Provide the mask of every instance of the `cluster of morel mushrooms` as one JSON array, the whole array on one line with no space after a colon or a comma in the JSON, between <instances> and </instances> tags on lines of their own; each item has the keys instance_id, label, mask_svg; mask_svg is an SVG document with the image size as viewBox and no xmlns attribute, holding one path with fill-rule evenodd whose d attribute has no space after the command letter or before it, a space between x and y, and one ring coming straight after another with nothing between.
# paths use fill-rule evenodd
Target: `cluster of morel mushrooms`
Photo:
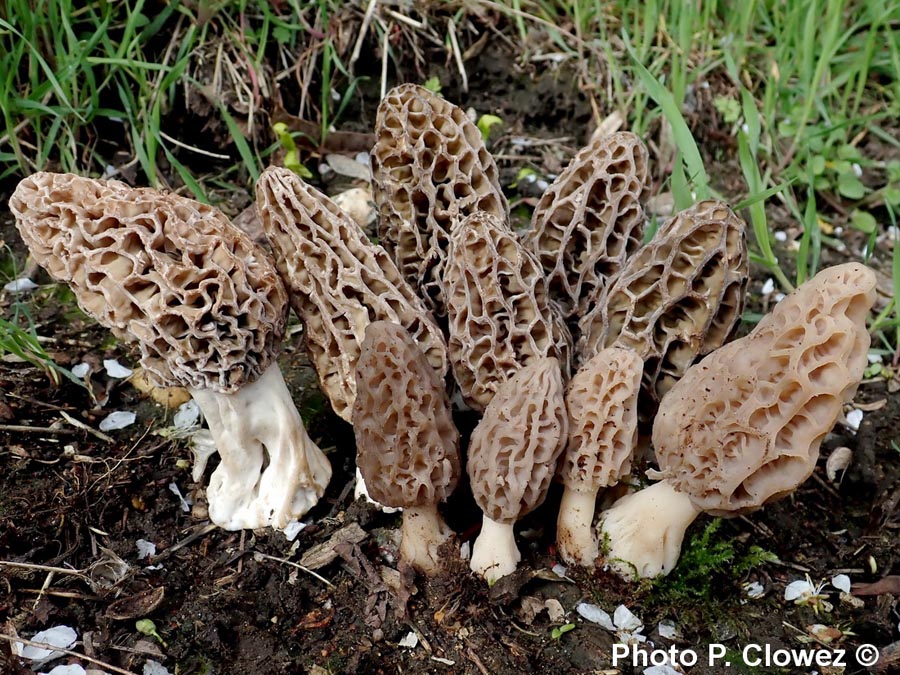
<instances>
[{"instance_id":1,"label":"cluster of morel mushrooms","mask_svg":"<svg viewBox=\"0 0 900 675\"><path fill-rule=\"evenodd\" d=\"M372 166L380 246L324 195L284 168L268 168L256 184L256 205L271 251L255 243L216 209L177 195L70 175L38 173L21 181L10 202L20 232L38 263L72 288L82 308L121 338L139 342L143 368L160 385L185 385L202 410L221 459L207 486L210 519L225 529L282 527L305 514L323 494L332 468L306 432L276 361L290 305L303 323L309 356L335 412L355 428L359 467L371 495L384 505L403 508L401 556L422 574L440 574L451 536L437 509L456 487L464 464L484 522L471 554L471 568L490 582L515 570L520 557L513 534L514 523L542 503L554 478L565 485L557 523L558 552L569 564L607 563L626 577L667 574L677 561L685 530L701 511L726 516L749 512L794 490L813 473L821 442L862 379L869 341L864 319L874 301L875 276L855 262L826 269L778 303L746 337L728 342L741 313L749 274L745 225L724 202L704 201L672 217L643 245L648 153L636 135L620 132L598 139L579 152L540 199L527 232L513 232L497 169L477 128L461 109L421 87L403 84L389 92L379 108ZM629 477L639 427L652 425L656 483L625 495L595 519L598 493ZM460 404L483 413L462 459L448 391Z\"/></svg>"}]
</instances>

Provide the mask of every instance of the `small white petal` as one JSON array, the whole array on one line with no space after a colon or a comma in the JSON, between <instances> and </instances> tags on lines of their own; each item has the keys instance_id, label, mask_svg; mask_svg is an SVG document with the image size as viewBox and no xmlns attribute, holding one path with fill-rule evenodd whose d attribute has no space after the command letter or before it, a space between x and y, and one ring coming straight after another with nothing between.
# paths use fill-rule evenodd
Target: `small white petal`
<instances>
[{"instance_id":1,"label":"small white petal","mask_svg":"<svg viewBox=\"0 0 900 675\"><path fill-rule=\"evenodd\" d=\"M180 490L175 482L173 482L168 485L169 490L179 499L182 511L188 513L186 512L190 512L190 503L185 499Z\"/></svg>"},{"instance_id":2,"label":"small white petal","mask_svg":"<svg viewBox=\"0 0 900 675\"><path fill-rule=\"evenodd\" d=\"M75 376L82 379L87 376L90 371L90 365L86 363L82 362L73 367L71 371Z\"/></svg>"},{"instance_id":3,"label":"small white petal","mask_svg":"<svg viewBox=\"0 0 900 675\"><path fill-rule=\"evenodd\" d=\"M775 288L775 284L773 279L769 277L765 282L761 290L762 295L767 296L774 292Z\"/></svg>"},{"instance_id":4,"label":"small white petal","mask_svg":"<svg viewBox=\"0 0 900 675\"><path fill-rule=\"evenodd\" d=\"M609 631L614 632L616 627L612 619L608 613L596 605L582 602L575 606L575 610L580 616L586 620L597 624Z\"/></svg>"},{"instance_id":5,"label":"small white petal","mask_svg":"<svg viewBox=\"0 0 900 675\"><path fill-rule=\"evenodd\" d=\"M852 430L856 431L858 430L864 415L862 410L856 409L852 409L846 416L846 420L848 425Z\"/></svg>"},{"instance_id":6,"label":"small white petal","mask_svg":"<svg viewBox=\"0 0 900 675\"><path fill-rule=\"evenodd\" d=\"M121 429L129 426L135 422L136 418L136 414L131 411L115 411L110 414L100 422L99 427L100 431L108 431Z\"/></svg>"},{"instance_id":7,"label":"small white petal","mask_svg":"<svg viewBox=\"0 0 900 675\"><path fill-rule=\"evenodd\" d=\"M192 399L180 405L173 418L173 425L176 429L183 430L188 430L198 425L200 418L200 409L196 402Z\"/></svg>"},{"instance_id":8,"label":"small white petal","mask_svg":"<svg viewBox=\"0 0 900 675\"><path fill-rule=\"evenodd\" d=\"M461 544L460 549L460 560L469 560L471 556L471 546L470 542L466 541Z\"/></svg>"},{"instance_id":9,"label":"small white petal","mask_svg":"<svg viewBox=\"0 0 900 675\"><path fill-rule=\"evenodd\" d=\"M792 582L785 588L784 597L785 601L793 601L804 596L813 594L815 590L812 584L806 580L798 580L793 582Z\"/></svg>"},{"instance_id":10,"label":"small white petal","mask_svg":"<svg viewBox=\"0 0 900 675\"><path fill-rule=\"evenodd\" d=\"M782 243L787 241L788 237L787 233L783 231L775 231L774 236L775 240Z\"/></svg>"},{"instance_id":11,"label":"small white petal","mask_svg":"<svg viewBox=\"0 0 900 675\"><path fill-rule=\"evenodd\" d=\"M748 598L752 599L756 599L760 598L764 595L765 591L763 586L757 581L753 581L748 583L743 586L744 590Z\"/></svg>"},{"instance_id":12,"label":"small white petal","mask_svg":"<svg viewBox=\"0 0 900 675\"><path fill-rule=\"evenodd\" d=\"M857 177L861 177L863 173L862 167L857 163L853 163L852 165L852 169L854 173Z\"/></svg>"},{"instance_id":13,"label":"small white petal","mask_svg":"<svg viewBox=\"0 0 900 675\"><path fill-rule=\"evenodd\" d=\"M678 634L676 624L671 620L666 619L659 622L657 629L660 636L667 639L674 639Z\"/></svg>"},{"instance_id":14,"label":"small white petal","mask_svg":"<svg viewBox=\"0 0 900 675\"><path fill-rule=\"evenodd\" d=\"M643 675L681 675L680 672L667 665L661 665L659 666L651 666L643 670Z\"/></svg>"},{"instance_id":15,"label":"small white petal","mask_svg":"<svg viewBox=\"0 0 900 675\"><path fill-rule=\"evenodd\" d=\"M171 675L167 668L155 660L148 659L143 668L142 675Z\"/></svg>"},{"instance_id":16,"label":"small white petal","mask_svg":"<svg viewBox=\"0 0 900 675\"><path fill-rule=\"evenodd\" d=\"M61 665L57 665L49 671L45 673L41 673L40 675L86 675L86 671L81 665L75 664L65 664Z\"/></svg>"},{"instance_id":17,"label":"small white petal","mask_svg":"<svg viewBox=\"0 0 900 675\"><path fill-rule=\"evenodd\" d=\"M851 593L851 581L848 575L844 574L838 574L832 578L831 583L837 589L846 593Z\"/></svg>"},{"instance_id":18,"label":"small white petal","mask_svg":"<svg viewBox=\"0 0 900 675\"><path fill-rule=\"evenodd\" d=\"M643 626L642 621L631 612L628 608L623 605L619 605L616 609L613 616L614 624L619 630L628 631L639 631Z\"/></svg>"},{"instance_id":19,"label":"small white petal","mask_svg":"<svg viewBox=\"0 0 900 675\"><path fill-rule=\"evenodd\" d=\"M30 279L26 277L22 278L16 279L4 285L3 289L8 292L13 293L19 293L28 292L36 289L39 287Z\"/></svg>"},{"instance_id":20,"label":"small white petal","mask_svg":"<svg viewBox=\"0 0 900 675\"><path fill-rule=\"evenodd\" d=\"M103 363L108 375L112 378L122 379L129 377L133 374L132 370L122 365L115 359L105 359Z\"/></svg>"},{"instance_id":21,"label":"small white petal","mask_svg":"<svg viewBox=\"0 0 900 675\"><path fill-rule=\"evenodd\" d=\"M136 547L138 551L138 560L142 560L147 558L156 554L156 545L152 542L142 539L138 539L136 542Z\"/></svg>"},{"instance_id":22,"label":"small white petal","mask_svg":"<svg viewBox=\"0 0 900 675\"><path fill-rule=\"evenodd\" d=\"M557 576L561 578L565 578L568 571L567 567L563 565L556 563L550 570Z\"/></svg>"},{"instance_id":23,"label":"small white petal","mask_svg":"<svg viewBox=\"0 0 900 675\"><path fill-rule=\"evenodd\" d=\"M283 531L284 535L289 541L293 541L300 532L307 527L307 525L297 520L291 520L285 527Z\"/></svg>"},{"instance_id":24,"label":"small white petal","mask_svg":"<svg viewBox=\"0 0 900 675\"><path fill-rule=\"evenodd\" d=\"M867 354L867 359L870 364L879 363L883 363L883 359L882 354L872 353Z\"/></svg>"},{"instance_id":25,"label":"small white petal","mask_svg":"<svg viewBox=\"0 0 900 675\"><path fill-rule=\"evenodd\" d=\"M41 662L60 656L64 653L53 650L53 647L66 649L72 646L77 638L77 632L69 626L56 626L37 633L31 638L32 642L47 644L51 649L45 649L29 645L21 646L21 658Z\"/></svg>"},{"instance_id":26,"label":"small white petal","mask_svg":"<svg viewBox=\"0 0 900 675\"><path fill-rule=\"evenodd\" d=\"M417 635L414 631L411 631L399 641L398 646L408 648L414 648L419 644L419 639Z\"/></svg>"},{"instance_id":27,"label":"small white petal","mask_svg":"<svg viewBox=\"0 0 900 675\"><path fill-rule=\"evenodd\" d=\"M776 303L779 302L784 299L785 296L784 293L778 292L773 297Z\"/></svg>"}]
</instances>

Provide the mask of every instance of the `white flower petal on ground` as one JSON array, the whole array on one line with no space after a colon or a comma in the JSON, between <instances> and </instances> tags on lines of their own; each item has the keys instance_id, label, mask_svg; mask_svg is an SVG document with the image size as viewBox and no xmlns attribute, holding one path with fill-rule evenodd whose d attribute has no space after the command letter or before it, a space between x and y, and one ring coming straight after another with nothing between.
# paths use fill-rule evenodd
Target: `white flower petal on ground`
<instances>
[{"instance_id":1,"label":"white flower petal on ground","mask_svg":"<svg viewBox=\"0 0 900 675\"><path fill-rule=\"evenodd\" d=\"M200 419L200 409L196 402L192 399L180 405L173 417L173 425L176 429L183 430L189 430L199 425Z\"/></svg>"},{"instance_id":2,"label":"white flower petal on ground","mask_svg":"<svg viewBox=\"0 0 900 675\"><path fill-rule=\"evenodd\" d=\"M639 632L643 626L642 621L637 617L624 605L619 605L614 612L613 619L615 625L618 630L622 631Z\"/></svg>"},{"instance_id":3,"label":"white flower petal on ground","mask_svg":"<svg viewBox=\"0 0 900 675\"><path fill-rule=\"evenodd\" d=\"M157 661L150 659L144 665L142 675L172 675L168 669Z\"/></svg>"},{"instance_id":4,"label":"white flower petal on ground","mask_svg":"<svg viewBox=\"0 0 900 675\"><path fill-rule=\"evenodd\" d=\"M773 293L775 289L775 284L773 279L769 277L765 282L761 290L762 296L767 296Z\"/></svg>"},{"instance_id":5,"label":"white flower petal on ground","mask_svg":"<svg viewBox=\"0 0 900 675\"><path fill-rule=\"evenodd\" d=\"M743 584L743 589L748 598L753 599L761 598L765 593L764 587L758 581L754 581Z\"/></svg>"},{"instance_id":6,"label":"white flower petal on ground","mask_svg":"<svg viewBox=\"0 0 900 675\"><path fill-rule=\"evenodd\" d=\"M75 376L82 379L87 376L90 371L90 364L82 362L72 367L71 371Z\"/></svg>"},{"instance_id":7,"label":"white flower petal on ground","mask_svg":"<svg viewBox=\"0 0 900 675\"><path fill-rule=\"evenodd\" d=\"M115 359L105 359L103 362L104 367L109 377L117 379L122 379L130 377L133 375L133 370L122 365Z\"/></svg>"},{"instance_id":8,"label":"white flower petal on ground","mask_svg":"<svg viewBox=\"0 0 900 675\"><path fill-rule=\"evenodd\" d=\"M63 665L57 665L49 671L39 675L86 675L86 671L81 665L75 664L65 664Z\"/></svg>"},{"instance_id":9,"label":"white flower petal on ground","mask_svg":"<svg viewBox=\"0 0 900 675\"><path fill-rule=\"evenodd\" d=\"M307 524L294 519L286 525L283 531L284 535L289 541L293 541L300 532L307 527Z\"/></svg>"},{"instance_id":10,"label":"white flower petal on ground","mask_svg":"<svg viewBox=\"0 0 900 675\"><path fill-rule=\"evenodd\" d=\"M31 279L25 277L13 280L4 285L3 289L8 292L13 293L19 293L28 292L37 289L38 285L34 283Z\"/></svg>"},{"instance_id":11,"label":"white flower petal on ground","mask_svg":"<svg viewBox=\"0 0 900 675\"><path fill-rule=\"evenodd\" d=\"M419 639L417 635L414 631L410 631L399 641L398 646L408 648L414 648L419 644Z\"/></svg>"},{"instance_id":12,"label":"white flower petal on ground","mask_svg":"<svg viewBox=\"0 0 900 675\"><path fill-rule=\"evenodd\" d=\"M643 675L682 675L679 671L667 665L661 665L659 666L651 666L643 670Z\"/></svg>"},{"instance_id":13,"label":"white flower petal on ground","mask_svg":"<svg viewBox=\"0 0 900 675\"><path fill-rule=\"evenodd\" d=\"M111 413L99 423L99 429L104 432L126 428L135 422L136 418L136 414L131 411L116 411Z\"/></svg>"},{"instance_id":14,"label":"white flower petal on ground","mask_svg":"<svg viewBox=\"0 0 900 675\"><path fill-rule=\"evenodd\" d=\"M658 625L657 630L660 636L666 639L676 639L679 635L676 625L673 620L665 619L660 621Z\"/></svg>"},{"instance_id":15,"label":"white flower petal on ground","mask_svg":"<svg viewBox=\"0 0 900 675\"><path fill-rule=\"evenodd\" d=\"M156 554L156 545L152 542L142 539L138 539L136 542L136 547L138 551L137 559L142 560L147 558Z\"/></svg>"},{"instance_id":16,"label":"white flower petal on ground","mask_svg":"<svg viewBox=\"0 0 900 675\"><path fill-rule=\"evenodd\" d=\"M575 610L580 616L586 620L599 625L610 632L616 632L616 627L611 616L605 611L596 605L582 602L575 606Z\"/></svg>"},{"instance_id":17,"label":"white flower petal on ground","mask_svg":"<svg viewBox=\"0 0 900 675\"><path fill-rule=\"evenodd\" d=\"M77 633L72 627L64 626L55 626L39 632L32 637L30 641L48 645L48 649L18 643L19 655L23 658L41 663L63 655L63 652L57 651L52 648L67 649L73 645L77 638Z\"/></svg>"},{"instance_id":18,"label":"white flower petal on ground","mask_svg":"<svg viewBox=\"0 0 900 675\"><path fill-rule=\"evenodd\" d=\"M183 512L190 512L191 508L191 504L182 494L176 483L173 482L168 485L169 490L177 497L180 503L181 508Z\"/></svg>"},{"instance_id":19,"label":"white flower petal on ground","mask_svg":"<svg viewBox=\"0 0 900 675\"><path fill-rule=\"evenodd\" d=\"M851 593L851 581L848 575L844 574L838 574L832 578L831 583L835 588L843 592L847 593Z\"/></svg>"},{"instance_id":20,"label":"white flower petal on ground","mask_svg":"<svg viewBox=\"0 0 900 675\"><path fill-rule=\"evenodd\" d=\"M846 414L846 421L848 426L854 431L858 431L860 425L864 415L863 411L858 409L854 409Z\"/></svg>"},{"instance_id":21,"label":"white flower petal on ground","mask_svg":"<svg viewBox=\"0 0 900 675\"><path fill-rule=\"evenodd\" d=\"M556 563L550 570L557 576L561 578L565 578L568 571L568 569L566 566Z\"/></svg>"},{"instance_id":22,"label":"white flower petal on ground","mask_svg":"<svg viewBox=\"0 0 900 675\"><path fill-rule=\"evenodd\" d=\"M804 579L792 582L785 587L784 597L785 601L795 601L805 596L814 595L815 588L810 580Z\"/></svg>"}]
</instances>

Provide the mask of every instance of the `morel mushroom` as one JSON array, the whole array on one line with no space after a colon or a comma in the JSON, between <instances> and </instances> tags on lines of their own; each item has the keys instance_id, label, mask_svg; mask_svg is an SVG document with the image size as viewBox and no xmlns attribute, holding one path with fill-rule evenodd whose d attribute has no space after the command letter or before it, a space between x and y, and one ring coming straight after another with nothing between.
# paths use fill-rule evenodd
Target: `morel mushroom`
<instances>
[{"instance_id":1,"label":"morel mushroom","mask_svg":"<svg viewBox=\"0 0 900 675\"><path fill-rule=\"evenodd\" d=\"M567 420L560 364L556 358L544 357L535 360L501 385L474 431L469 445L467 470L475 500L484 513L482 529L473 547L470 567L490 583L515 571L521 556L515 543L513 529L515 522L539 506L544 500L566 440Z\"/></svg>"},{"instance_id":2,"label":"morel mushroom","mask_svg":"<svg viewBox=\"0 0 900 675\"><path fill-rule=\"evenodd\" d=\"M70 285L82 309L122 339L139 341L143 369L157 386L180 384L188 388L205 416L222 461L212 475L207 493L211 521L227 529L281 527L306 513L321 497L332 472L327 459L309 438L274 359L283 333L287 302L285 290L266 254L214 208L189 199L148 189L135 189L116 181L99 181L66 174L39 173L21 181L9 202L20 232L35 259L55 278ZM202 462L195 469L196 480L203 469Z\"/></svg>"},{"instance_id":3,"label":"morel mushroom","mask_svg":"<svg viewBox=\"0 0 900 675\"><path fill-rule=\"evenodd\" d=\"M596 306L580 320L579 357L583 363L603 348L615 345L634 349L644 361L642 413L649 417L659 400L697 358L714 350L726 341L740 317L749 276L749 265L744 222L723 202L703 201L678 214L662 226L656 237L627 261L621 271L601 293Z\"/></svg>"},{"instance_id":4,"label":"morel mushroom","mask_svg":"<svg viewBox=\"0 0 900 675\"><path fill-rule=\"evenodd\" d=\"M420 346L432 367L443 377L449 368L443 335L423 303L402 277L384 249L369 242L363 230L324 195L287 169L271 167L263 172L256 187L258 213L273 250L277 268L290 292L291 305L305 325L308 350L322 388L338 415L349 422L356 393L356 365L367 326L373 321L388 320L404 326Z\"/></svg>"},{"instance_id":5,"label":"morel mushroom","mask_svg":"<svg viewBox=\"0 0 900 675\"><path fill-rule=\"evenodd\" d=\"M500 384L533 360L546 356L557 357L567 377L572 339L555 304L549 300L542 268L533 254L494 215L477 213L466 218L452 234L444 276L444 294L447 302L450 334L448 348L453 372L465 402L475 410L484 410Z\"/></svg>"},{"instance_id":6,"label":"morel mushroom","mask_svg":"<svg viewBox=\"0 0 900 675\"><path fill-rule=\"evenodd\" d=\"M442 380L406 329L394 323L379 321L368 325L356 369L357 393L353 409L353 425L356 438L358 465L370 493L375 500L388 506L404 508L400 556L423 574L434 575L442 569L437 550L451 535L438 512L438 505L452 493L460 477L459 436L451 416L449 400Z\"/></svg>"},{"instance_id":7,"label":"morel mushroom","mask_svg":"<svg viewBox=\"0 0 900 675\"><path fill-rule=\"evenodd\" d=\"M611 347L601 351L574 375L565 394L568 413L568 440L558 474L565 486L557 523L557 543L560 556L568 563L592 567L598 555L598 544L593 527L593 519L597 495L601 488L610 487L629 474L638 431L637 401L640 388L643 363L634 351L617 347Z\"/></svg>"},{"instance_id":8,"label":"morel mushroom","mask_svg":"<svg viewBox=\"0 0 900 675\"><path fill-rule=\"evenodd\" d=\"M663 479L650 487L622 498L601 517L601 527L611 544L608 561L626 576L650 577L670 572L676 563L685 530L701 511L725 517L745 513L790 493L811 475L818 457L820 443L838 419L843 404L853 397L866 365L870 340L864 320L875 299L875 274L856 262L825 269L780 302L748 335L717 350L692 367L664 397L652 431L659 469L650 476Z\"/></svg>"},{"instance_id":9,"label":"morel mushroom","mask_svg":"<svg viewBox=\"0 0 900 675\"><path fill-rule=\"evenodd\" d=\"M499 172L493 159L486 149L480 132L463 110L423 87L405 83L390 90L379 106L376 119L376 143L372 151L373 194L380 213L379 236L407 281L419 290L437 316L444 316L446 312L440 281L450 235L456 223L468 215L479 211L490 213L505 223L508 217L508 205L499 183Z\"/></svg>"},{"instance_id":10,"label":"morel mushroom","mask_svg":"<svg viewBox=\"0 0 900 675\"><path fill-rule=\"evenodd\" d=\"M533 214L531 227L523 241L538 257L546 273L551 298L559 304L566 317L581 316L592 306L607 280L619 272L624 263L641 245L645 218L643 206L648 179L647 150L639 138L630 132L620 132L599 138L580 151L542 196Z\"/></svg>"}]
</instances>

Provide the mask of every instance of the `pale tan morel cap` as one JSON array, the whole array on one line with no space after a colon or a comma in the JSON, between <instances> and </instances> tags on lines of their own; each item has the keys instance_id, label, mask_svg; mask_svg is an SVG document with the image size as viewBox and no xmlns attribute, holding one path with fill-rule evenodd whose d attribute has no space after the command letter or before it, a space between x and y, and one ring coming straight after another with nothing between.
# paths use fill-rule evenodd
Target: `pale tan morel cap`
<instances>
[{"instance_id":1,"label":"pale tan morel cap","mask_svg":"<svg viewBox=\"0 0 900 675\"><path fill-rule=\"evenodd\" d=\"M258 213L272 248L278 270L290 292L291 305L305 325L307 346L322 388L338 415L349 422L356 393L356 365L367 326L374 321L387 320L403 325L423 350L430 365L442 376L448 371L448 359L443 335L421 299L402 277L393 261L383 248L370 242L361 228L326 196L285 168L270 167L263 172L256 187Z\"/></svg>"},{"instance_id":2,"label":"pale tan morel cap","mask_svg":"<svg viewBox=\"0 0 900 675\"><path fill-rule=\"evenodd\" d=\"M638 425L638 402L643 366L641 358L632 350L619 347L611 347L602 350L579 369L570 382L566 394L566 405L569 417L568 441L559 470L559 478L568 488L590 490L613 486L630 473L633 453L637 441Z\"/></svg>"},{"instance_id":3,"label":"pale tan morel cap","mask_svg":"<svg viewBox=\"0 0 900 675\"><path fill-rule=\"evenodd\" d=\"M378 108L375 131L376 142L371 154L374 199L380 212L379 235L382 243L391 254L408 282L418 288L437 316L443 316L446 312L440 284L449 238L456 224L467 215L480 211L490 213L505 223L508 218L508 205L499 182L499 172L494 160L486 148L479 130L462 109L423 87L405 83L390 90Z\"/></svg>"},{"instance_id":4,"label":"pale tan morel cap","mask_svg":"<svg viewBox=\"0 0 900 675\"><path fill-rule=\"evenodd\" d=\"M447 499L455 488L460 476L459 434L454 424L443 380L429 363L406 329L394 323L379 321L368 326L356 368L357 392L352 419L357 445L357 462L370 495L377 501L388 506L406 508L437 504Z\"/></svg>"},{"instance_id":5,"label":"pale tan morel cap","mask_svg":"<svg viewBox=\"0 0 900 675\"><path fill-rule=\"evenodd\" d=\"M538 507L544 500L550 484L556 472L558 460L566 442L568 421L565 407L563 382L559 361L552 357L541 357L520 369L515 376L502 383L472 435L467 456L467 469L474 498L486 517L498 523L512 523Z\"/></svg>"},{"instance_id":6,"label":"pale tan morel cap","mask_svg":"<svg viewBox=\"0 0 900 675\"><path fill-rule=\"evenodd\" d=\"M615 345L634 349L644 361L645 408L655 404L697 359L724 344L740 318L749 278L749 262L745 223L723 202L703 200L664 223L653 240L628 259L620 272L601 293L595 307L580 320L579 357L583 363L603 348Z\"/></svg>"},{"instance_id":7,"label":"pale tan morel cap","mask_svg":"<svg viewBox=\"0 0 900 675\"><path fill-rule=\"evenodd\" d=\"M477 410L484 410L501 384L533 360L548 356L558 358L567 378L571 349L571 336L556 305L549 298L542 268L534 255L494 215L478 212L466 218L452 235L443 277L448 309L449 333L448 349L455 378L466 403Z\"/></svg>"},{"instance_id":8,"label":"pale tan morel cap","mask_svg":"<svg viewBox=\"0 0 900 675\"><path fill-rule=\"evenodd\" d=\"M560 305L566 317L580 316L587 312L608 280L619 272L626 260L641 246L645 219L644 207L649 179L647 149L637 136L629 132L619 132L598 138L578 153L543 194L533 214L530 228L523 241L538 257L545 271L552 299Z\"/></svg>"},{"instance_id":9,"label":"pale tan morel cap","mask_svg":"<svg viewBox=\"0 0 900 675\"><path fill-rule=\"evenodd\" d=\"M132 188L121 182L89 179L70 174L39 172L21 181L9 201L20 233L35 259L54 278L71 286L80 307L121 339L138 340L142 365L156 385L178 385L230 394L259 377L273 360L284 331L288 297L275 269L265 253L215 208L177 195L146 188Z\"/></svg>"},{"instance_id":10,"label":"pale tan morel cap","mask_svg":"<svg viewBox=\"0 0 900 675\"><path fill-rule=\"evenodd\" d=\"M875 300L875 274L859 263L848 263L825 269L785 298L746 336L718 349L691 368L663 399L653 429L653 441L660 470L656 476L667 480L678 490L687 494L698 508L713 514L730 515L751 511L792 491L812 474L819 454L819 445L838 419L843 405L853 397L866 365L870 339L864 321Z\"/></svg>"}]
</instances>

